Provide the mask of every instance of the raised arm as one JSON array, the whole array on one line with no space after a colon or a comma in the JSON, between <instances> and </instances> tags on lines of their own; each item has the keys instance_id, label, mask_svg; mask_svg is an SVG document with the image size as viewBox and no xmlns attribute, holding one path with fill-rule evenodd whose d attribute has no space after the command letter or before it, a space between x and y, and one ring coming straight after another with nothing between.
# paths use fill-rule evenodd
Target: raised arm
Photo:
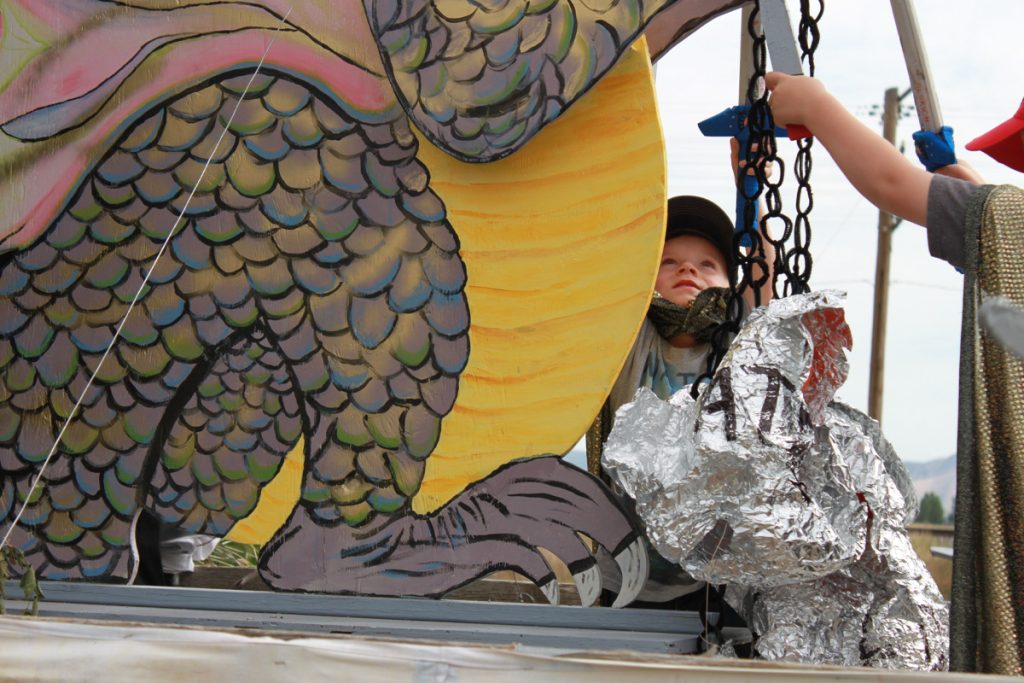
<instances>
[{"instance_id":1,"label":"raised arm","mask_svg":"<svg viewBox=\"0 0 1024 683\"><path fill-rule=\"evenodd\" d=\"M932 175L909 161L890 143L856 119L815 79L772 72L766 75L766 84L771 94L769 102L777 125L801 124L808 128L825 147L845 175L858 191L879 208L922 226L926 224L928 190Z\"/></svg>"}]
</instances>

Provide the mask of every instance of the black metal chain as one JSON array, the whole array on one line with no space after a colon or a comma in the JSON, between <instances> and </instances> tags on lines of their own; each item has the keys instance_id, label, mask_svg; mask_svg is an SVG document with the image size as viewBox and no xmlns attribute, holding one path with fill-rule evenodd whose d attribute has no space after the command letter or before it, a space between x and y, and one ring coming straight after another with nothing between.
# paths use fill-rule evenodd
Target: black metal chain
<instances>
[{"instance_id":1,"label":"black metal chain","mask_svg":"<svg viewBox=\"0 0 1024 683\"><path fill-rule=\"evenodd\" d=\"M777 283L780 273L785 272L785 268L780 268L780 255L785 254L785 244L793 230L792 221L782 211L781 187L786 176L786 164L777 154L777 146L774 123L768 103L768 94L763 85L763 79L767 69L766 39L760 29L759 16L760 12L759 3L755 3L754 9L749 18L747 30L752 39L753 55L753 72L748 83L747 94L750 110L748 119L749 139L743 153L747 168L753 168L764 198L765 214L759 221L758 236L767 240L774 246L776 255L774 260L771 285L773 296L778 296ZM758 199L744 196L746 203L744 213L745 225L752 225L758 212ZM749 282L755 286L754 295L755 305L762 305L759 288L767 279L767 269L763 269L757 282ZM736 294L741 297L747 284L741 280ZM769 164L776 170L771 178L766 174ZM748 272L743 269L743 280L748 279Z\"/></svg>"},{"instance_id":2,"label":"black metal chain","mask_svg":"<svg viewBox=\"0 0 1024 683\"><path fill-rule=\"evenodd\" d=\"M696 379L690 391L695 399L699 386L712 378L733 337L739 331L744 312L743 293L752 287L755 305L762 305L761 290L769 278L763 238L775 247L771 285L773 296L779 297L778 281L783 278L783 296L808 292L812 261L809 249L811 234L809 215L813 207L813 197L810 185L812 138L800 140L794 167L797 183L796 216L794 221L783 213L780 189L785 179L785 162L778 157L774 123L763 82L767 67L766 39L759 29L759 1L755 5L746 27L752 41L753 72L746 88L750 109L748 117L749 137L740 153L747 166L737 172L737 185L744 198L743 224L733 238L733 255L737 268L730 272L730 296L725 320L713 333L706 371ZM824 0L816 0L818 10L812 14L809 0L801 0L798 36L802 58L807 64L808 74L814 76L814 52L820 41L818 22L824 13ZM742 175L749 168L753 169L759 182L757 191L748 196L741 181ZM760 219L760 229L753 228L758 217L758 202L763 194L766 212ZM775 169L772 178L765 174L769 164ZM786 247L792 236L792 248Z\"/></svg>"},{"instance_id":3,"label":"black metal chain","mask_svg":"<svg viewBox=\"0 0 1024 683\"><path fill-rule=\"evenodd\" d=\"M767 57L765 37L758 28L759 7L755 4L755 10L750 14L747 29L753 44L753 73L747 85L747 100L752 103L748 116L749 135L746 143L739 151L739 156L747 162L744 168L736 170L737 189L744 197L743 220L733 237L733 259L736 267L730 270L730 292L725 319L713 332L705 372L696 379L691 387L691 397L696 398L699 387L711 379L725 354L734 335L739 331L744 312L743 294L748 287L753 287L755 304L760 304L760 289L767 277L765 266L767 262L762 233L754 228L759 200L765 189L765 163L776 161L771 158L774 146L771 142L759 148L770 152L760 156L765 162L760 164L754 147L765 142L765 119L770 117L762 87ZM748 196L741 176L753 167L759 181L756 191ZM755 266L759 271L755 279Z\"/></svg>"},{"instance_id":4,"label":"black metal chain","mask_svg":"<svg viewBox=\"0 0 1024 683\"><path fill-rule=\"evenodd\" d=\"M812 164L811 148L814 142L812 138L798 140L798 150L794 166L795 176L797 180L796 213L794 224L793 247L786 253L786 295L810 292L809 283L813 262L809 248L811 239L810 213L813 208L813 195L810 183ZM818 24L824 12L824 0L816 0L816 10L812 12L810 0L800 0L800 19L798 29L798 40L801 50L801 58L806 63L808 76L815 76L814 53L821 39Z\"/></svg>"}]
</instances>

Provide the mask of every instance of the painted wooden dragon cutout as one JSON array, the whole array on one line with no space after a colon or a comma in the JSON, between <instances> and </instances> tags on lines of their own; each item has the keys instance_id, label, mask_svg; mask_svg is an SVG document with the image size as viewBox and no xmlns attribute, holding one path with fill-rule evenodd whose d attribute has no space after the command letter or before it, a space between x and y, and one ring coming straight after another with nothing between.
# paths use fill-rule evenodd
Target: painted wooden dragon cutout
<instances>
[{"instance_id":1,"label":"painted wooden dragon cutout","mask_svg":"<svg viewBox=\"0 0 1024 683\"><path fill-rule=\"evenodd\" d=\"M297 487L262 552L260 573L275 589L435 597L498 569L515 568L557 598L555 578L539 547L566 562L587 605L601 591L599 569L582 533L614 556L624 576L619 605L631 600L646 578L645 557L635 529L601 483L557 458L522 456L567 450L599 405L646 304L663 214L664 180L659 169L612 232L633 225L638 263L615 321L626 321L594 378L585 401L566 401L556 441L481 426L468 457L455 434L444 465L440 444L468 390L470 358L487 356L488 327L472 289L486 297L488 268L475 265L451 199L495 167L494 206L522 148L611 70L667 0L331 0L237 2L162 0L1 0L0 85L0 371L0 517L7 527L25 509L8 542L21 548L43 579L128 581L136 571L131 526L144 508L167 524L223 537L252 516L267 489L297 452ZM739 3L681 0L671 9L677 26L692 26ZM68 427L37 488L30 485L66 421ZM647 57L638 51L628 79L644 79ZM496 382L489 397L514 391ZM429 494L425 480L448 482ZM510 260L496 247L494 263Z\"/></svg>"}]
</instances>

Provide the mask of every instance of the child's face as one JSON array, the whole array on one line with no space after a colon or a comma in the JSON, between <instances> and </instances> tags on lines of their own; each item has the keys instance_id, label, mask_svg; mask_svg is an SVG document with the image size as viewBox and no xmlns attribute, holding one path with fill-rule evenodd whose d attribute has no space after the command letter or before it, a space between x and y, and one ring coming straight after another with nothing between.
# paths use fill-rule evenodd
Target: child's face
<instances>
[{"instance_id":1,"label":"child's face","mask_svg":"<svg viewBox=\"0 0 1024 683\"><path fill-rule=\"evenodd\" d=\"M716 247L706 239L693 235L682 235L666 241L655 285L656 291L664 298L680 306L688 306L700 292L709 287L729 287L729 282L725 260Z\"/></svg>"}]
</instances>

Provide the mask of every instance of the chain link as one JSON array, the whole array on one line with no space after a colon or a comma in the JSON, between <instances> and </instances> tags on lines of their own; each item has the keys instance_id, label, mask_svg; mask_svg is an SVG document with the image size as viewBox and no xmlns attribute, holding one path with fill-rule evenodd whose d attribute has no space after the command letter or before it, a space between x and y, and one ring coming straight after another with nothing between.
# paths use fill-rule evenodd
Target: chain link
<instances>
[{"instance_id":1,"label":"chain link","mask_svg":"<svg viewBox=\"0 0 1024 683\"><path fill-rule=\"evenodd\" d=\"M813 207L813 194L810 183L812 164L811 148L814 142L812 138L798 140L798 150L794 166L795 176L797 180L796 213L794 225L793 247L786 255L786 294L808 293L813 260L810 252L811 230L809 215ZM818 23L824 12L824 0L815 0L816 7L813 13L811 8L812 0L800 0L800 19L798 29L798 40L801 50L801 57L807 66L807 74L813 77L815 72L814 53L820 41Z\"/></svg>"},{"instance_id":2,"label":"chain link","mask_svg":"<svg viewBox=\"0 0 1024 683\"><path fill-rule=\"evenodd\" d=\"M783 213L780 189L785 179L786 163L777 156L775 129L763 80L767 67L766 39L759 29L760 2L756 2L746 28L752 40L753 72L747 87L747 98L750 103L748 119L749 136L740 153L747 166L737 172L737 187L744 199L743 223L733 238L733 255L737 268L730 272L730 296L725 320L713 333L706 371L696 379L690 391L695 399L699 386L712 378L734 335L739 331L744 312L743 294L752 287L755 305L762 305L761 292L769 277L763 238L776 248L771 277L772 296L779 297L779 279L783 279L782 296L809 292L812 259L809 249L811 234L809 215L813 207L813 196L810 184L813 138L799 140L793 171L797 181L796 214L793 220ZM811 0L801 0L798 36L802 60L806 62L809 76L814 74L814 53L820 41L818 22L824 13L824 0L816 0L817 9L812 15ZM752 168L759 182L757 190L751 195L746 194L741 174ZM758 203L763 194L765 203L765 216L758 218ZM767 177L766 170L769 164L774 168L773 178ZM760 230L753 227L759 219ZM786 246L792 237L792 247Z\"/></svg>"}]
</instances>

